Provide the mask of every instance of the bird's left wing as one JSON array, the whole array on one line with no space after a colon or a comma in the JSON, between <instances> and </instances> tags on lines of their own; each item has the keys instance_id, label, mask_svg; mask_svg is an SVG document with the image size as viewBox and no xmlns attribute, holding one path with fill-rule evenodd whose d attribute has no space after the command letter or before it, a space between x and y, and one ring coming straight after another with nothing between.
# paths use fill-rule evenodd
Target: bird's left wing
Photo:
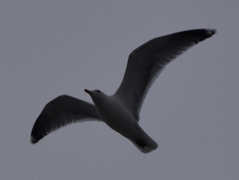
<instances>
[{"instance_id":1,"label":"bird's left wing","mask_svg":"<svg viewBox=\"0 0 239 180\"><path fill-rule=\"evenodd\" d=\"M31 136L31 141L33 144L36 143L45 136L51 132L71 123L76 122L80 122L88 120L95 120L102 121L96 110L95 106L87 102L66 95L62 95L54 99L47 104L46 105L37 119L32 129Z\"/></svg>"},{"instance_id":2,"label":"bird's left wing","mask_svg":"<svg viewBox=\"0 0 239 180\"><path fill-rule=\"evenodd\" d=\"M139 112L144 99L146 95L148 90L156 78L166 65L178 56L194 45L212 36L216 31L212 29L197 29L195 30L190 30L176 33L156 38L149 41L144 44L133 51L129 56L128 62L124 77L118 89L114 95L123 103L132 114L137 121L139 121Z\"/></svg>"}]
</instances>

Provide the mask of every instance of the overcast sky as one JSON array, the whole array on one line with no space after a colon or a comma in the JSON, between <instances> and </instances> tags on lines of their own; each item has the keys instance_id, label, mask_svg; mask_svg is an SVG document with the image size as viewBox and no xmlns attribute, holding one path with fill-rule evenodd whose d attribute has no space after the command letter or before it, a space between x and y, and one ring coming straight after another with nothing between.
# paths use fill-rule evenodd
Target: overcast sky
<instances>
[{"instance_id":1,"label":"overcast sky","mask_svg":"<svg viewBox=\"0 0 239 180\"><path fill-rule=\"evenodd\" d=\"M239 179L239 92L239 30L239 0L220 1L210 0L190 1L186 0L164 1L153 1L149 0L139 1L84 0L65 1L61 0L17 1L1 0L0 7L0 129L0 179L23 180L42 179L60 180L71 179L109 179L120 180L124 179L151 180L184 180L188 179L199 180L205 179L226 180ZM33 124L47 102L60 95L67 94L91 102L89 95L85 93L84 89L100 89L108 94L113 94L122 80L129 53L139 46L152 38L184 30L198 28L214 28L218 30L214 36L198 44L167 66L158 78L151 88L142 107L140 125L158 144L158 149L148 154L141 153L131 142L114 131L103 123L90 121L67 126L45 137L35 145L30 144L30 134Z\"/></svg>"}]
</instances>

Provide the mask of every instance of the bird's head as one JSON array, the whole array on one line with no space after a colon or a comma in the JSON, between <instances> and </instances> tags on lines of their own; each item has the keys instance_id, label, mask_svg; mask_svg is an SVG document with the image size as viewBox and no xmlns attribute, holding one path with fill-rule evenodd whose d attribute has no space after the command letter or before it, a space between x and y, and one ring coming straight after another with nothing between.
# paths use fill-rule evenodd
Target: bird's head
<instances>
[{"instance_id":1,"label":"bird's head","mask_svg":"<svg viewBox=\"0 0 239 180\"><path fill-rule=\"evenodd\" d=\"M106 101L107 98L108 100L108 96L101 91L97 89L98 90L92 90L92 91L87 89L83 90L90 95L95 105L97 104L101 104L102 102Z\"/></svg>"}]
</instances>

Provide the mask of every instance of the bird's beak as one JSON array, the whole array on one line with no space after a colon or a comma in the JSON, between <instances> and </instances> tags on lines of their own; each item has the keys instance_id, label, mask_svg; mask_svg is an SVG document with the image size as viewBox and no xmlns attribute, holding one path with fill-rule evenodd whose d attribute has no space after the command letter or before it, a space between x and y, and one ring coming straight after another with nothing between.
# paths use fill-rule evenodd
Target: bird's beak
<instances>
[{"instance_id":1,"label":"bird's beak","mask_svg":"<svg viewBox=\"0 0 239 180\"><path fill-rule=\"evenodd\" d=\"M87 89L83 90L90 95L91 95L91 91Z\"/></svg>"}]
</instances>

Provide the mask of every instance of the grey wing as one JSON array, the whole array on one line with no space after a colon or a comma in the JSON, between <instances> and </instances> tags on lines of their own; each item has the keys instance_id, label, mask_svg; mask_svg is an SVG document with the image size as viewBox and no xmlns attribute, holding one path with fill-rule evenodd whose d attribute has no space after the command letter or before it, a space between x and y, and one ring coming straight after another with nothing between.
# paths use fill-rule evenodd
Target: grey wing
<instances>
[{"instance_id":1,"label":"grey wing","mask_svg":"<svg viewBox=\"0 0 239 180\"><path fill-rule=\"evenodd\" d=\"M45 136L51 132L60 128L68 124L75 122L81 122L86 120L89 119L101 121L101 119L98 114L94 105L91 104L86 102L66 95L62 95L54 99L47 104L44 108L34 124L34 125L31 132L31 141L33 144L37 142Z\"/></svg>"},{"instance_id":2,"label":"grey wing","mask_svg":"<svg viewBox=\"0 0 239 180\"><path fill-rule=\"evenodd\" d=\"M139 113L144 99L148 90L153 82L166 65L188 49L199 42L204 40L212 36L216 31L209 29L199 29L197 30L193 30L185 31L164 36L153 39L144 44L133 51L129 56L127 66L124 77L119 87L114 95L123 102L125 106L129 109L132 114L137 121L139 120Z\"/></svg>"}]
</instances>

